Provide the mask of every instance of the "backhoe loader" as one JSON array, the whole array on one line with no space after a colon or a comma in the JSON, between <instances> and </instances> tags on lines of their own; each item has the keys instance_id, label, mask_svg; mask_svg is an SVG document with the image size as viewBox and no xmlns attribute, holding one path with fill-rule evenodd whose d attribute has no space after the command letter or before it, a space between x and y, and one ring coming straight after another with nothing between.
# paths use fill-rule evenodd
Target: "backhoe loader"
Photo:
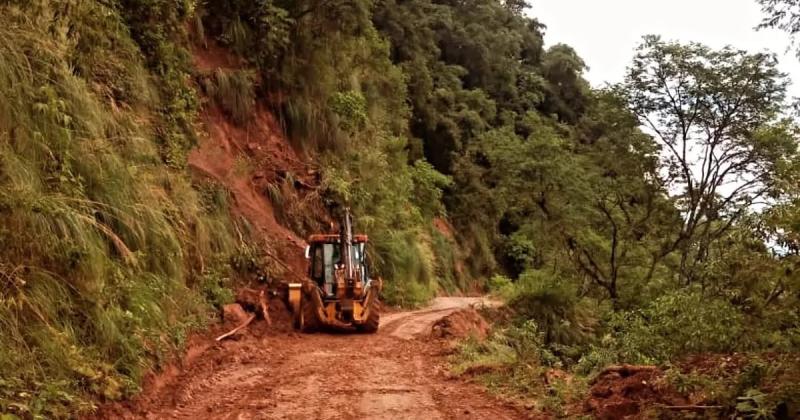
<instances>
[{"instance_id":1,"label":"backhoe loader","mask_svg":"<svg viewBox=\"0 0 800 420\"><path fill-rule=\"evenodd\" d=\"M370 278L366 255L367 235L353 233L352 221L349 209L345 209L338 234L315 234L310 236L306 250L306 258L309 262L308 278L300 283L289 283L288 288L288 301L293 314L294 327L305 332L312 332L322 327L352 330L369 333L377 331L380 319L380 305L379 296L383 280Z\"/></svg>"}]
</instances>

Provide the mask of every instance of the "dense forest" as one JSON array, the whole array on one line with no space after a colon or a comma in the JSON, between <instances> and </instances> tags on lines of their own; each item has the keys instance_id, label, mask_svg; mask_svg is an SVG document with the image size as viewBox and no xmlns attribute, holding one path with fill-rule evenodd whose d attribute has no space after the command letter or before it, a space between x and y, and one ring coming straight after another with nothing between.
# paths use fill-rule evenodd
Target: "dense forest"
<instances>
[{"instance_id":1,"label":"dense forest","mask_svg":"<svg viewBox=\"0 0 800 420\"><path fill-rule=\"evenodd\" d=\"M458 371L480 364L502 367L483 376L495 388L531 398L550 394L545 408L559 412L555 399L567 400L582 388L576 384L554 397L540 377L545 369L559 368L584 378L616 363L669 364L691 354L748 354L735 375L698 377L675 371L671 378L689 391L715 389L705 401L745 417L766 418L800 405L796 352L800 345L800 167L797 120L775 55L673 42L648 34L633 54L623 83L602 88L593 87L582 77L587 65L568 44L545 45L546 26L524 0L1 0L0 5L0 357L0 411L23 417L60 417L92 411L98 401L123 399L137 393L143 376L183 346L189 334L208 325L215 307L231 299L232 281L271 261L247 237L247 224L229 211L229 194L221 186L191 178L186 158L199 138L198 112L213 101L238 124L247 124L258 106L266 106L280 121L293 147L319 163L318 202L352 206L359 228L369 232L374 269L387 280L386 300L396 305L420 305L436 294L485 291L506 299L510 311L487 342L466 342L454 359ZM767 26L800 33L800 9L794 1L761 0ZM205 75L193 67L192 50L221 47L237 58L237 68ZM296 212L285 216L294 231L303 236L322 224Z\"/></svg>"}]
</instances>

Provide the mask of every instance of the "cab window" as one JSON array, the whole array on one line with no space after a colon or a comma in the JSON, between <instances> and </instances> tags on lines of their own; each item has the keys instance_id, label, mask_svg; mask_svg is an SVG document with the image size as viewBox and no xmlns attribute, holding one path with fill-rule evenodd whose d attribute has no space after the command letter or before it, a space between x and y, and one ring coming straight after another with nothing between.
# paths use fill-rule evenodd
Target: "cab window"
<instances>
[{"instance_id":1,"label":"cab window","mask_svg":"<svg viewBox=\"0 0 800 420\"><path fill-rule=\"evenodd\" d=\"M324 262L323 255L323 251L322 247L318 246L314 246L312 268L312 277L315 279L321 279L323 275L323 267Z\"/></svg>"}]
</instances>

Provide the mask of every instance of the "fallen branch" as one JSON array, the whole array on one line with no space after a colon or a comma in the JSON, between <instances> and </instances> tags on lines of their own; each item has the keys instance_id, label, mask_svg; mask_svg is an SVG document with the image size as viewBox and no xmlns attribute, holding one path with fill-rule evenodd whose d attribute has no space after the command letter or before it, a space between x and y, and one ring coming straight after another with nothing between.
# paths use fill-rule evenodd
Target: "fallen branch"
<instances>
[{"instance_id":1,"label":"fallen branch","mask_svg":"<svg viewBox=\"0 0 800 420\"><path fill-rule=\"evenodd\" d=\"M230 331L216 338L215 342L216 341L218 342L233 335L237 333L248 326L256 317L256 316L257 315L253 314L243 323Z\"/></svg>"},{"instance_id":2,"label":"fallen branch","mask_svg":"<svg viewBox=\"0 0 800 420\"><path fill-rule=\"evenodd\" d=\"M702 405L678 405L674 406L660 405L661 408L671 410L681 411L685 410L690 411L697 411L713 409L723 409L724 407L720 405L710 405L706 406Z\"/></svg>"},{"instance_id":3,"label":"fallen branch","mask_svg":"<svg viewBox=\"0 0 800 420\"><path fill-rule=\"evenodd\" d=\"M646 365L632 365L625 364L621 365L613 365L606 368L594 377L590 382L592 386L601 378L609 374L615 373L623 377L628 377L641 372L652 372L658 370L658 366Z\"/></svg>"},{"instance_id":4,"label":"fallen branch","mask_svg":"<svg viewBox=\"0 0 800 420\"><path fill-rule=\"evenodd\" d=\"M269 302L265 295L265 291L261 290L259 294L259 302L263 318L267 323L270 327L272 325L271 320L269 316L268 310L269 306Z\"/></svg>"},{"instance_id":5,"label":"fallen branch","mask_svg":"<svg viewBox=\"0 0 800 420\"><path fill-rule=\"evenodd\" d=\"M606 368L602 371L600 375L603 375L609 373L618 373L622 375L629 376L629 375L641 372L648 372L653 371L658 369L658 366L646 365L613 365Z\"/></svg>"}]
</instances>

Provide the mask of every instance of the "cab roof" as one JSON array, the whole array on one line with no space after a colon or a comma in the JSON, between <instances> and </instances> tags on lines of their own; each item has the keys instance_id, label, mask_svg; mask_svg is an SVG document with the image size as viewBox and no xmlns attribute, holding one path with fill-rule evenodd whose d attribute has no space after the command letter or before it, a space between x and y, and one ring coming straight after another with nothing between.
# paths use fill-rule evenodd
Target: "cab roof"
<instances>
[{"instance_id":1,"label":"cab roof","mask_svg":"<svg viewBox=\"0 0 800 420\"><path fill-rule=\"evenodd\" d=\"M309 244L320 243L340 243L340 236L337 234L314 234L309 237L308 242ZM353 237L353 243L364 243L368 242L368 236L364 234L354 234Z\"/></svg>"}]
</instances>

